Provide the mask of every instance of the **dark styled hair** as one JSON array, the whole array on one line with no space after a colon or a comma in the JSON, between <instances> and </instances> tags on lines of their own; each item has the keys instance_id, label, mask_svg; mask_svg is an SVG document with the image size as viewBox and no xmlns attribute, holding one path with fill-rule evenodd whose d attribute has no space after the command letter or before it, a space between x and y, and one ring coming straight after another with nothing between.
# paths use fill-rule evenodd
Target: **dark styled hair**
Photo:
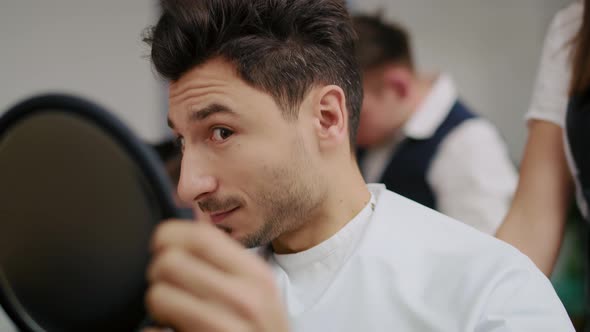
<instances>
[{"instance_id":1,"label":"dark styled hair","mask_svg":"<svg viewBox=\"0 0 590 332\"><path fill-rule=\"evenodd\" d=\"M572 42L574 46L572 50L572 76L570 86L570 95L575 95L587 91L590 87L590 0L584 0L584 5L582 22L579 30Z\"/></svg>"},{"instance_id":2,"label":"dark styled hair","mask_svg":"<svg viewBox=\"0 0 590 332\"><path fill-rule=\"evenodd\" d=\"M353 18L353 24L358 36L358 40L356 48L356 55L361 68L364 70L371 69L389 63L403 64L413 70L414 68L410 39L405 29L398 25L393 23L386 23L378 16L358 15Z\"/></svg>"},{"instance_id":3,"label":"dark styled hair","mask_svg":"<svg viewBox=\"0 0 590 332\"><path fill-rule=\"evenodd\" d=\"M297 119L297 111L304 97L315 84L334 84L342 88L345 93L349 119L350 142L353 147L362 99L362 89L359 69L354 54L355 33L350 18L343 0L161 0L162 13L156 25L145 31L144 40L151 45L151 60L158 73L166 79L175 81L191 69L217 57L223 58L236 66L238 74L246 83L271 95L282 109L286 119Z\"/></svg>"}]
</instances>

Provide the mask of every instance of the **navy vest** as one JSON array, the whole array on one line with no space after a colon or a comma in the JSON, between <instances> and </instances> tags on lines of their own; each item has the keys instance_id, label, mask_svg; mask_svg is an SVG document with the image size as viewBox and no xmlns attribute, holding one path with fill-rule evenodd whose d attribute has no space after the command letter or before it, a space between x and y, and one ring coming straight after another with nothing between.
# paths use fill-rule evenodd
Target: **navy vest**
<instances>
[{"instance_id":1,"label":"navy vest","mask_svg":"<svg viewBox=\"0 0 590 332\"><path fill-rule=\"evenodd\" d=\"M451 132L464 121L476 117L476 115L469 111L461 102L457 101L454 105L445 119L432 136L426 139L420 139L406 138L399 144L395 153L386 168L380 180L388 189L428 207L436 209L436 198L431 187L426 180L426 176L428 171L440 145ZM359 151L358 155L359 159L363 157L365 151Z\"/></svg>"}]
</instances>

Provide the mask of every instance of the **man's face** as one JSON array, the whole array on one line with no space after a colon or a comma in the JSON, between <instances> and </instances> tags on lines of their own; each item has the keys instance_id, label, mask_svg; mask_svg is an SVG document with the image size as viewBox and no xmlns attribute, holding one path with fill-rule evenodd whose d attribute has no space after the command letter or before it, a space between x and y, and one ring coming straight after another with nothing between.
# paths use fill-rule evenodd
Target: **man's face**
<instances>
[{"instance_id":1,"label":"man's face","mask_svg":"<svg viewBox=\"0 0 590 332\"><path fill-rule=\"evenodd\" d=\"M403 113L401 110L402 101L394 89L387 85L384 79L382 71L376 70L370 70L363 73L363 88L364 94L362 107L357 135L357 146L362 147L370 147L381 144L389 138L393 136L403 121L401 117Z\"/></svg>"},{"instance_id":2,"label":"man's face","mask_svg":"<svg viewBox=\"0 0 590 332\"><path fill-rule=\"evenodd\" d=\"M188 72L170 87L169 122L183 145L183 153L181 173L178 189L181 199L199 207L199 219L210 221L249 248L269 243L280 235L298 228L308 220L322 200L321 188L322 178L314 166L316 155L311 148L310 130L303 125L300 119L286 120L272 97L248 85L236 75L234 66L218 59L214 59Z\"/></svg>"}]
</instances>

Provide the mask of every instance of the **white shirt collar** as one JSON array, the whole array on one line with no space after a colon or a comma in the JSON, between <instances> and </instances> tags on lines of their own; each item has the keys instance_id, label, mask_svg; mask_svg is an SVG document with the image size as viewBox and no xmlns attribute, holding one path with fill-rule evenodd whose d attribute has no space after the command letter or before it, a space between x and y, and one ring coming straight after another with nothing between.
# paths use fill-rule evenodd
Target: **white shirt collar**
<instances>
[{"instance_id":1,"label":"white shirt collar","mask_svg":"<svg viewBox=\"0 0 590 332\"><path fill-rule=\"evenodd\" d=\"M339 272L357 247L363 236L376 207L380 194L386 190L384 185L369 184L368 188L371 193L371 199L360 212L333 236L314 247L302 252L292 254L280 255L272 253L267 245L264 258L268 261L283 292L283 296L287 300L287 309L291 317L298 317L317 302L334 281Z\"/></svg>"},{"instance_id":2,"label":"white shirt collar","mask_svg":"<svg viewBox=\"0 0 590 332\"><path fill-rule=\"evenodd\" d=\"M383 190L384 186L372 184L368 186L371 193L370 200L360 212L340 230L328 239L314 247L301 252L290 254L272 254L275 261L288 273L300 270L303 265L308 269L316 269L313 263L322 261L325 267L330 266L336 268L346 259L350 251L362 233L361 229L365 227L372 215L375 207L376 201L373 191Z\"/></svg>"},{"instance_id":3,"label":"white shirt collar","mask_svg":"<svg viewBox=\"0 0 590 332\"><path fill-rule=\"evenodd\" d=\"M450 110L458 98L456 87L451 77L446 74L440 74L436 79L429 93L422 103L404 126L403 130L406 137L418 139L425 139L431 137L446 118Z\"/></svg>"}]
</instances>

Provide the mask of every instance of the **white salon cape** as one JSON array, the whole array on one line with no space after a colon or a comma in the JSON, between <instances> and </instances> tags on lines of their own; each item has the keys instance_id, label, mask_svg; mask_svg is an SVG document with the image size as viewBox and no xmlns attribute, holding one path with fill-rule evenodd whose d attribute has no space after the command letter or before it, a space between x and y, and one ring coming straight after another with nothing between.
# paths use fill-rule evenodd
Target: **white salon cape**
<instances>
[{"instance_id":1,"label":"white salon cape","mask_svg":"<svg viewBox=\"0 0 590 332\"><path fill-rule=\"evenodd\" d=\"M548 280L527 257L511 246L461 223L389 191L382 185L369 185L373 200L352 220L336 234L324 242L304 252L285 255L264 253L274 272L291 320L292 332L321 332L436 331L459 332L463 331L492 332L516 331L547 332L574 331L566 312Z\"/></svg>"}]
</instances>

